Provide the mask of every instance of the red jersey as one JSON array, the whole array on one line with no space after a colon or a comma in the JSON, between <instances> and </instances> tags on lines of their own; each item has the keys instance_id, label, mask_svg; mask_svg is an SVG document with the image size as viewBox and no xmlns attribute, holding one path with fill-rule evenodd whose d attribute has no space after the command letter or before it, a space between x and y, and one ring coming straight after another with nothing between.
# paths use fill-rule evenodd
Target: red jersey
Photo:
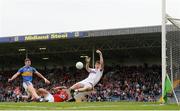
<instances>
[{"instance_id":1,"label":"red jersey","mask_svg":"<svg viewBox=\"0 0 180 111\"><path fill-rule=\"evenodd\" d=\"M62 102L68 100L68 95L66 91L62 90L53 95L54 98L54 102Z\"/></svg>"}]
</instances>

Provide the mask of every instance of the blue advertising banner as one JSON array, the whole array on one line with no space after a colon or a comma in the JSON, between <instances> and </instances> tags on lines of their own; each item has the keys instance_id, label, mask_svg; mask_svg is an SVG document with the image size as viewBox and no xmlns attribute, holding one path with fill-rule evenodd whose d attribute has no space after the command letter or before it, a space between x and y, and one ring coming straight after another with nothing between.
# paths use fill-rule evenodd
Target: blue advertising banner
<instances>
[{"instance_id":1,"label":"blue advertising banner","mask_svg":"<svg viewBox=\"0 0 180 111\"><path fill-rule=\"evenodd\" d=\"M4 37L0 38L0 43L5 43L10 42L8 43L15 42L20 42L33 41L44 40L48 40L63 39L78 38L83 38L88 36L88 33L86 32L66 32L64 33L60 33L44 34L32 35L20 36L8 37Z\"/></svg>"}]
</instances>

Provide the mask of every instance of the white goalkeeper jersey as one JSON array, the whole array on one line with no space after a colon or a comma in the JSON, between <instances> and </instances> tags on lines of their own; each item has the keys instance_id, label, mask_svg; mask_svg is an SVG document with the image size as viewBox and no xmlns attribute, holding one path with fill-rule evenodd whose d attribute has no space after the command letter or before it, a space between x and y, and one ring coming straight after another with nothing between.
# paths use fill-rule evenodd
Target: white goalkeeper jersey
<instances>
[{"instance_id":1,"label":"white goalkeeper jersey","mask_svg":"<svg viewBox=\"0 0 180 111\"><path fill-rule=\"evenodd\" d=\"M89 82L93 84L94 87L100 80L103 74L103 70L99 69L90 69L89 76L84 80L87 82Z\"/></svg>"}]
</instances>

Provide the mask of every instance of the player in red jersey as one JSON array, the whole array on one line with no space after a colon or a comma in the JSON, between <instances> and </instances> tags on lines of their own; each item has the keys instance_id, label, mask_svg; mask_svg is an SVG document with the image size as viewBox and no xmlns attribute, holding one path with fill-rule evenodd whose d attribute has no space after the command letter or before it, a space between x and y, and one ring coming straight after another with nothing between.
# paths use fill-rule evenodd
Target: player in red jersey
<instances>
[{"instance_id":1,"label":"player in red jersey","mask_svg":"<svg viewBox=\"0 0 180 111\"><path fill-rule=\"evenodd\" d=\"M48 102L63 102L69 99L70 98L70 94L69 90L65 87L55 87L57 88L53 88L53 89L55 93L53 95L45 89L41 88L37 90L38 95L42 97L44 97L44 99Z\"/></svg>"}]
</instances>

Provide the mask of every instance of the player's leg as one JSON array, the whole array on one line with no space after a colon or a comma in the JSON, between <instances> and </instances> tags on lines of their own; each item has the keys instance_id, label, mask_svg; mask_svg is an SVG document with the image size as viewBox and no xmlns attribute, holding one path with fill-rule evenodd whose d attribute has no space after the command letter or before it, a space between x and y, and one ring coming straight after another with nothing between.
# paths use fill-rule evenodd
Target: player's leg
<instances>
[{"instance_id":1,"label":"player's leg","mask_svg":"<svg viewBox=\"0 0 180 111\"><path fill-rule=\"evenodd\" d=\"M36 91L33 86L34 85L28 85L27 88L30 93L31 93L32 99L39 99L40 98L36 92Z\"/></svg>"},{"instance_id":2,"label":"player's leg","mask_svg":"<svg viewBox=\"0 0 180 111\"><path fill-rule=\"evenodd\" d=\"M92 84L88 82L85 82L83 83L84 87L79 88L74 91L76 92L83 92L93 90L93 85Z\"/></svg>"},{"instance_id":3,"label":"player's leg","mask_svg":"<svg viewBox=\"0 0 180 111\"><path fill-rule=\"evenodd\" d=\"M23 82L23 87L25 91L27 94L28 95L23 95L21 96L23 100L25 100L30 101L31 97L31 93L29 92L27 86L29 85L25 82Z\"/></svg>"},{"instance_id":4,"label":"player's leg","mask_svg":"<svg viewBox=\"0 0 180 111\"><path fill-rule=\"evenodd\" d=\"M27 95L21 95L22 100L26 100L27 102L28 98L30 100L31 99L31 95L29 91L26 91Z\"/></svg>"},{"instance_id":5,"label":"player's leg","mask_svg":"<svg viewBox=\"0 0 180 111\"><path fill-rule=\"evenodd\" d=\"M81 83L77 83L75 84L69 88L69 91L71 95L71 98L67 101L71 102L75 101L74 97L74 93L76 89L83 88L84 86L85 85Z\"/></svg>"},{"instance_id":6,"label":"player's leg","mask_svg":"<svg viewBox=\"0 0 180 111\"><path fill-rule=\"evenodd\" d=\"M86 97L85 96L89 94L93 89L93 84L92 84L88 82L83 82L84 86L85 87L80 88L75 90L75 94L74 97L76 100L77 101L81 101L85 100Z\"/></svg>"},{"instance_id":7,"label":"player's leg","mask_svg":"<svg viewBox=\"0 0 180 111\"><path fill-rule=\"evenodd\" d=\"M75 90L81 88L85 87L84 86L84 85L80 83L77 83L75 84L68 89L73 90Z\"/></svg>"},{"instance_id":8,"label":"player's leg","mask_svg":"<svg viewBox=\"0 0 180 111\"><path fill-rule=\"evenodd\" d=\"M54 98L52 94L47 91L47 90L43 88L39 88L37 91L37 94L42 97L44 98L41 98L41 102L54 102Z\"/></svg>"},{"instance_id":9,"label":"player's leg","mask_svg":"<svg viewBox=\"0 0 180 111\"><path fill-rule=\"evenodd\" d=\"M34 99L39 99L40 98L37 94L35 89L34 88L31 82L23 82L23 86L28 95L28 99L31 95L32 99L31 97L32 101Z\"/></svg>"},{"instance_id":10,"label":"player's leg","mask_svg":"<svg viewBox=\"0 0 180 111\"><path fill-rule=\"evenodd\" d=\"M79 83L74 84L73 86L69 88L70 92L72 97L74 97L74 94L75 90L79 89L84 87L84 84L83 84L79 82Z\"/></svg>"},{"instance_id":11,"label":"player's leg","mask_svg":"<svg viewBox=\"0 0 180 111\"><path fill-rule=\"evenodd\" d=\"M92 87L87 86L83 86L85 87L74 90L77 92L81 92L88 91L92 90Z\"/></svg>"},{"instance_id":12,"label":"player's leg","mask_svg":"<svg viewBox=\"0 0 180 111\"><path fill-rule=\"evenodd\" d=\"M31 97L27 95L23 95L21 96L23 100L27 100Z\"/></svg>"}]
</instances>

